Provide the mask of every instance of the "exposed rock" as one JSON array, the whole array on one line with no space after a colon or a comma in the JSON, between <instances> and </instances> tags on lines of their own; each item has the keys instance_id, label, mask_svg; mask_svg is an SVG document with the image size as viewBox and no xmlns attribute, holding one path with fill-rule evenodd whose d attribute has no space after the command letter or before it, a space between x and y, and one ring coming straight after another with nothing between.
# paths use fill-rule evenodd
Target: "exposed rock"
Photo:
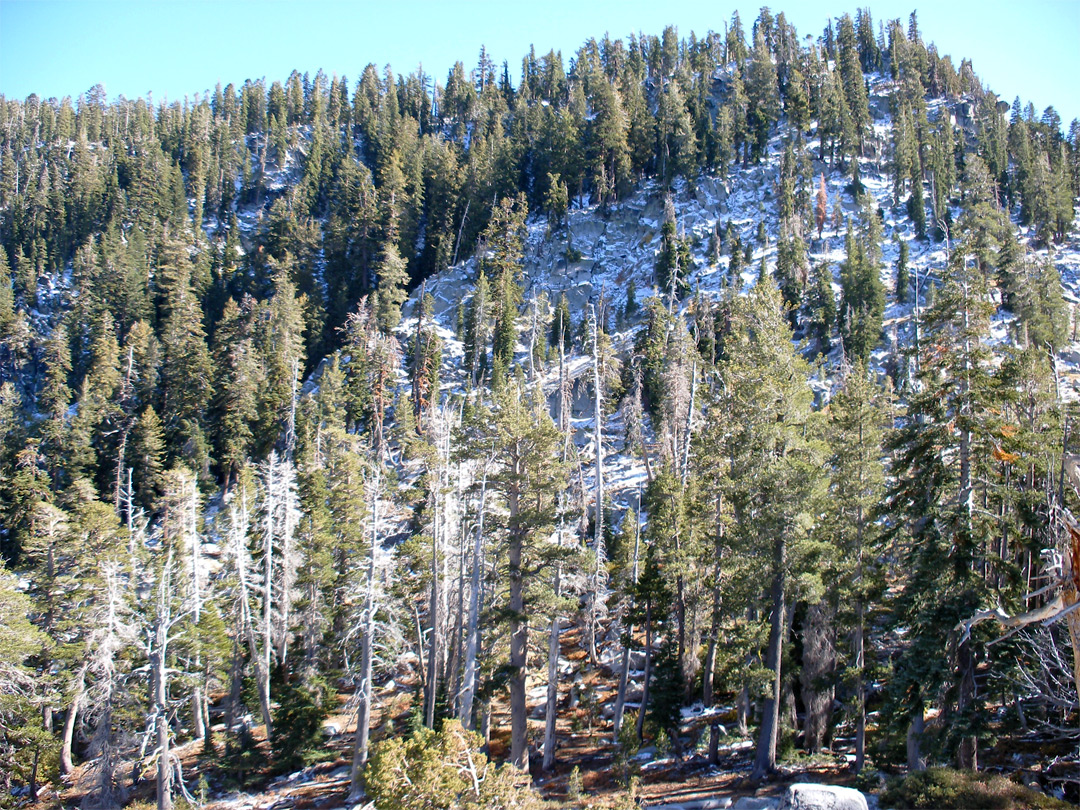
<instances>
[{"instance_id":1,"label":"exposed rock","mask_svg":"<svg viewBox=\"0 0 1080 810\"><path fill-rule=\"evenodd\" d=\"M652 810L725 810L731 807L731 797L714 797L710 798L683 801L658 805L651 805Z\"/></svg>"},{"instance_id":2,"label":"exposed rock","mask_svg":"<svg viewBox=\"0 0 1080 810\"><path fill-rule=\"evenodd\" d=\"M776 798L766 797L752 797L747 796L738 798L731 807L731 810L778 810L779 802Z\"/></svg>"},{"instance_id":3,"label":"exposed rock","mask_svg":"<svg viewBox=\"0 0 1080 810\"><path fill-rule=\"evenodd\" d=\"M780 806L780 810L868 810L866 798L861 792L853 788L806 783L797 783L789 786Z\"/></svg>"}]
</instances>

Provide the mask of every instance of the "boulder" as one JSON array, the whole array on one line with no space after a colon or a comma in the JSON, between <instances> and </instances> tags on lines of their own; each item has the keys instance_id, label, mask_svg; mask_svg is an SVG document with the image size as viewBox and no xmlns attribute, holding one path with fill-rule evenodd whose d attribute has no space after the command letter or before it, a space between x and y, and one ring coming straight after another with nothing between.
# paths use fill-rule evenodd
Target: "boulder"
<instances>
[{"instance_id":1,"label":"boulder","mask_svg":"<svg viewBox=\"0 0 1080 810\"><path fill-rule=\"evenodd\" d=\"M789 786L780 805L780 810L868 810L866 798L861 792L853 788L807 783L797 783Z\"/></svg>"}]
</instances>

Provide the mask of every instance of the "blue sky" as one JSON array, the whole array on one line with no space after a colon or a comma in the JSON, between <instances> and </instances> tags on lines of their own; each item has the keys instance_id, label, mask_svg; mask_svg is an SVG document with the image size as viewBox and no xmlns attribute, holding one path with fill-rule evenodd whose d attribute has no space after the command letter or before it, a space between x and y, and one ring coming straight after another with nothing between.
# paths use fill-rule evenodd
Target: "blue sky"
<instances>
[{"instance_id":1,"label":"blue sky","mask_svg":"<svg viewBox=\"0 0 1080 810\"><path fill-rule=\"evenodd\" d=\"M420 64L442 82L455 60L474 67L482 43L498 64L508 59L515 84L520 73L520 60L532 43L539 53L561 48L566 62L587 37L625 37L632 32L659 34L665 25L676 24L681 35L722 29L737 7L748 33L761 6L685 0L551 0L529 4L503 0L414 0L286 2L279 0L0 0L0 94L20 99L33 92L45 98L78 95L100 81L111 99L119 95L176 99L249 78L284 79L292 69L348 76L352 85L368 62L409 73ZM1039 112L1052 103L1065 123L1080 115L1080 0L1026 0L1022 3L1000 0L941 0L917 12L925 41L936 41L940 52L971 59L981 79L1007 100L1032 101ZM861 5L806 0L770 6L774 14L783 11L801 35L819 36L827 20ZM876 21L899 17L906 22L914 2L867 2Z\"/></svg>"}]
</instances>

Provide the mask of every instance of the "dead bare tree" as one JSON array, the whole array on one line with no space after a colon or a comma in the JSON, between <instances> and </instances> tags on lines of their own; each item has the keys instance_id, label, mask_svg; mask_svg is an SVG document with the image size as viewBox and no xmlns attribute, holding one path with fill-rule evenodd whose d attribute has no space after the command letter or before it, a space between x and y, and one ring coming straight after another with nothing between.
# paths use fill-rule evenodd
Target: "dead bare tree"
<instances>
[{"instance_id":1,"label":"dead bare tree","mask_svg":"<svg viewBox=\"0 0 1080 810\"><path fill-rule=\"evenodd\" d=\"M481 581L483 566L483 536L489 466L493 461L495 453L493 445L482 467L482 477L475 529L473 535L473 547L470 562L470 575L469 606L466 633L466 644L461 696L459 708L459 718L466 729L474 729L473 704L477 689L478 674L477 657L480 641L479 617L482 605Z\"/></svg>"},{"instance_id":2,"label":"dead bare tree","mask_svg":"<svg viewBox=\"0 0 1080 810\"><path fill-rule=\"evenodd\" d=\"M176 640L172 630L188 619L192 613L190 604L177 604L174 588L174 552L170 549L156 577L156 597L151 625L146 630L146 648L152 687L151 694L152 706L148 721L148 737L154 739L154 757L156 761L156 802L158 810L171 810L174 772L177 778L175 783L185 797L191 799L184 785L179 757L171 750L171 717L174 712L168 700L170 669L167 664L169 645Z\"/></svg>"},{"instance_id":3,"label":"dead bare tree","mask_svg":"<svg viewBox=\"0 0 1080 810\"><path fill-rule=\"evenodd\" d=\"M272 726L272 717L270 707L269 669L266 665L267 659L259 648L259 635L256 630L256 605L255 598L262 589L254 580L255 574L248 543L252 520L248 491L242 486L229 495L229 528L227 539L229 550L235 569L237 588L238 611L240 624L238 631L247 645L249 656L255 667L255 678L262 719L268 731Z\"/></svg>"},{"instance_id":4,"label":"dead bare tree","mask_svg":"<svg viewBox=\"0 0 1080 810\"><path fill-rule=\"evenodd\" d=\"M367 761L370 730L371 707L373 691L372 684L378 573L377 553L379 542L380 501L382 484L382 464L377 457L370 485L370 507L371 521L364 607L362 618L363 628L360 669L359 696L353 758L351 768L351 782L350 795L354 800L363 795L362 772Z\"/></svg>"},{"instance_id":5,"label":"dead bare tree","mask_svg":"<svg viewBox=\"0 0 1080 810\"><path fill-rule=\"evenodd\" d=\"M111 561L101 564L103 598L92 619L93 630L89 640L86 672L93 680L87 695L85 719L95 727L90 747L94 775L93 786L83 806L89 808L109 808L122 803L125 797L115 778L116 769L119 763L118 725L114 722L115 713L121 708L126 687L126 675L120 666L123 650L135 642L138 633L132 619L125 577L118 562Z\"/></svg>"},{"instance_id":6,"label":"dead bare tree","mask_svg":"<svg viewBox=\"0 0 1080 810\"><path fill-rule=\"evenodd\" d=\"M1041 606L1019 615L1009 615L1000 605L995 608L980 611L957 625L955 630L959 635L959 644L964 643L969 637L973 627L982 622L995 620L1008 631L1004 638L1038 624L1045 628L1064 620L1068 629L1072 650L1072 672L1074 695L1080 696L1080 523L1064 505L1058 502L1054 513L1064 530L1063 547L1046 549L1043 555L1045 562L1045 576L1050 583L1027 596L1026 600L1053 594L1053 598ZM1070 483L1075 493L1080 497L1080 455L1064 453L1062 461L1062 486L1057 498L1062 498L1065 479Z\"/></svg>"}]
</instances>

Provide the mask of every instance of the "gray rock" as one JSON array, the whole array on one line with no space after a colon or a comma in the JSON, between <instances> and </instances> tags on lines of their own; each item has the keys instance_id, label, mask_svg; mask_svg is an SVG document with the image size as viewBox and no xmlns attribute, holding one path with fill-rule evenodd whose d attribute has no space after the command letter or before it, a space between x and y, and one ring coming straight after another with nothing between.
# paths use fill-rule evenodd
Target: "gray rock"
<instances>
[{"instance_id":1,"label":"gray rock","mask_svg":"<svg viewBox=\"0 0 1080 810\"><path fill-rule=\"evenodd\" d=\"M797 783L789 786L780 806L780 810L868 810L866 798L860 791L852 788L806 783Z\"/></svg>"},{"instance_id":2,"label":"gray rock","mask_svg":"<svg viewBox=\"0 0 1080 810\"><path fill-rule=\"evenodd\" d=\"M745 796L740 798L731 806L731 810L777 810L779 803L777 799L768 797L753 797Z\"/></svg>"}]
</instances>

